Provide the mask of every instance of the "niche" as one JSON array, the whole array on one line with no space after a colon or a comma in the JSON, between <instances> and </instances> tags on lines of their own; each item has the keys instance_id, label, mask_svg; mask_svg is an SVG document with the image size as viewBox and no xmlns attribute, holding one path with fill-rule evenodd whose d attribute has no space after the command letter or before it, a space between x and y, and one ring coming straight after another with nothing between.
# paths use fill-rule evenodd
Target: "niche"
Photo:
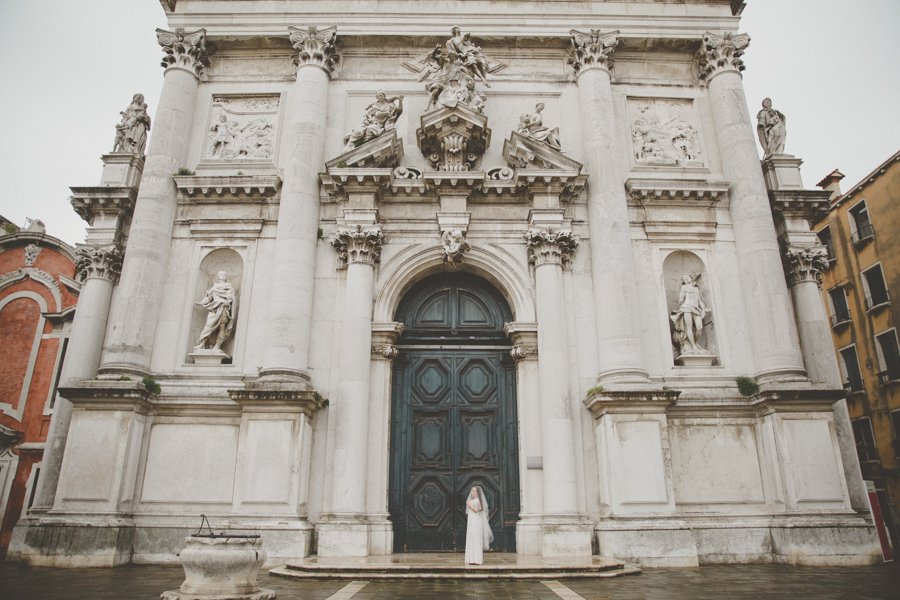
<instances>
[{"instance_id":1,"label":"niche","mask_svg":"<svg viewBox=\"0 0 900 600\"><path fill-rule=\"evenodd\" d=\"M239 253L232 249L222 248L214 250L205 256L201 261L195 289L192 299L191 322L188 343L188 356L195 364L212 365L231 364L235 346L235 339L240 312L239 302L243 275L243 261ZM199 350L197 347L211 311L198 304L203 300L209 290L218 283L218 272L225 272L226 282L233 288L234 298L231 308L232 321L229 333L217 351L211 348Z\"/></svg>"},{"instance_id":2,"label":"niche","mask_svg":"<svg viewBox=\"0 0 900 600\"><path fill-rule=\"evenodd\" d=\"M663 262L663 270L668 322L673 356L676 365L696 367L718 365L718 349L711 303L710 287L704 263L698 256L689 251L679 250L668 255ZM697 335L698 313L702 313L702 327Z\"/></svg>"}]
</instances>

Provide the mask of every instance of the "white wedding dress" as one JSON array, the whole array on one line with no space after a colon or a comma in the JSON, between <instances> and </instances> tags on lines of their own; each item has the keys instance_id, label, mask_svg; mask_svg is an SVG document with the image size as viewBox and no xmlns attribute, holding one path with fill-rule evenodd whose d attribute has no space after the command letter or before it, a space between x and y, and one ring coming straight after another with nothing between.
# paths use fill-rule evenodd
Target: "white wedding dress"
<instances>
[{"instance_id":1,"label":"white wedding dress","mask_svg":"<svg viewBox=\"0 0 900 600\"><path fill-rule=\"evenodd\" d=\"M489 549L493 536L489 523L489 511L487 503L479 487L475 487L476 497L468 496L466 509L467 519L466 541L465 550L465 564L483 564L483 551Z\"/></svg>"}]
</instances>

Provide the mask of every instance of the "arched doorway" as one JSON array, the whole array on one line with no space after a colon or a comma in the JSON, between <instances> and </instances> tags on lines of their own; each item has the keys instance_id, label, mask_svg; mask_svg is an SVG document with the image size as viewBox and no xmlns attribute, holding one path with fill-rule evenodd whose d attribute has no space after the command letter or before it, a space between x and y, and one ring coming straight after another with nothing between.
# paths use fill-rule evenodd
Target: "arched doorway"
<instances>
[{"instance_id":1,"label":"arched doorway","mask_svg":"<svg viewBox=\"0 0 900 600\"><path fill-rule=\"evenodd\" d=\"M428 277L411 288L400 302L395 319L406 327L398 343L401 353L394 362L392 404L389 510L394 532L394 552L448 552L464 550L466 525L465 497L473 485L481 485L490 505L490 522L495 538L492 550L515 552L515 528L520 504L515 379L515 365L509 355L510 345L502 326L513 318L508 304L499 292L482 279L466 273L446 273Z\"/></svg>"}]
</instances>

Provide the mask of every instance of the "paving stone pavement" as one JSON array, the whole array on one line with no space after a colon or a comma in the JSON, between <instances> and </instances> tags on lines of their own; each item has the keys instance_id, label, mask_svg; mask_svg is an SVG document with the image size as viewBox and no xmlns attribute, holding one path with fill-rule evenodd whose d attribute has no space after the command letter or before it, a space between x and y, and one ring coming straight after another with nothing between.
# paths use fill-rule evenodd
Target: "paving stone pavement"
<instances>
[{"instance_id":1,"label":"paving stone pavement","mask_svg":"<svg viewBox=\"0 0 900 600\"><path fill-rule=\"evenodd\" d=\"M715 565L692 569L645 569L642 575L598 580L571 580L548 584L537 581L370 581L350 597L354 600L577 600L578 596L586 600L752 600L767 599L812 600L900 600L900 562L870 567L795 567L779 565ZM179 566L128 565L112 569L61 569L21 567L3 563L0 567L0 600L155 600L165 590L177 589L184 578ZM327 600L337 594L336 600L346 597L354 588L340 594L350 582L345 581L327 582L301 581L261 573L259 579L261 587L275 590L279 600Z\"/></svg>"}]
</instances>

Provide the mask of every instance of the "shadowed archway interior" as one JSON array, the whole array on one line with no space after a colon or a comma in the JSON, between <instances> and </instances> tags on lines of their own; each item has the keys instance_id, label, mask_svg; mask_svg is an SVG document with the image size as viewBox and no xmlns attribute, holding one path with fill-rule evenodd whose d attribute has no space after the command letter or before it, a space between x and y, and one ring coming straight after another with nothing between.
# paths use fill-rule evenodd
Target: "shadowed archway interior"
<instances>
[{"instance_id":1,"label":"shadowed archway interior","mask_svg":"<svg viewBox=\"0 0 900 600\"><path fill-rule=\"evenodd\" d=\"M510 343L503 331L503 324L512 320L512 312L502 295L487 282L471 274L451 273L430 276L411 288L400 303L395 318L406 326L398 345L401 351L394 363L392 405L389 509L394 531L394 552L451 552L464 550L466 527L465 498L472 486L481 485L490 507L490 522L495 538L491 550L515 552L515 528L520 506L515 380L515 365L509 354Z\"/></svg>"}]
</instances>

